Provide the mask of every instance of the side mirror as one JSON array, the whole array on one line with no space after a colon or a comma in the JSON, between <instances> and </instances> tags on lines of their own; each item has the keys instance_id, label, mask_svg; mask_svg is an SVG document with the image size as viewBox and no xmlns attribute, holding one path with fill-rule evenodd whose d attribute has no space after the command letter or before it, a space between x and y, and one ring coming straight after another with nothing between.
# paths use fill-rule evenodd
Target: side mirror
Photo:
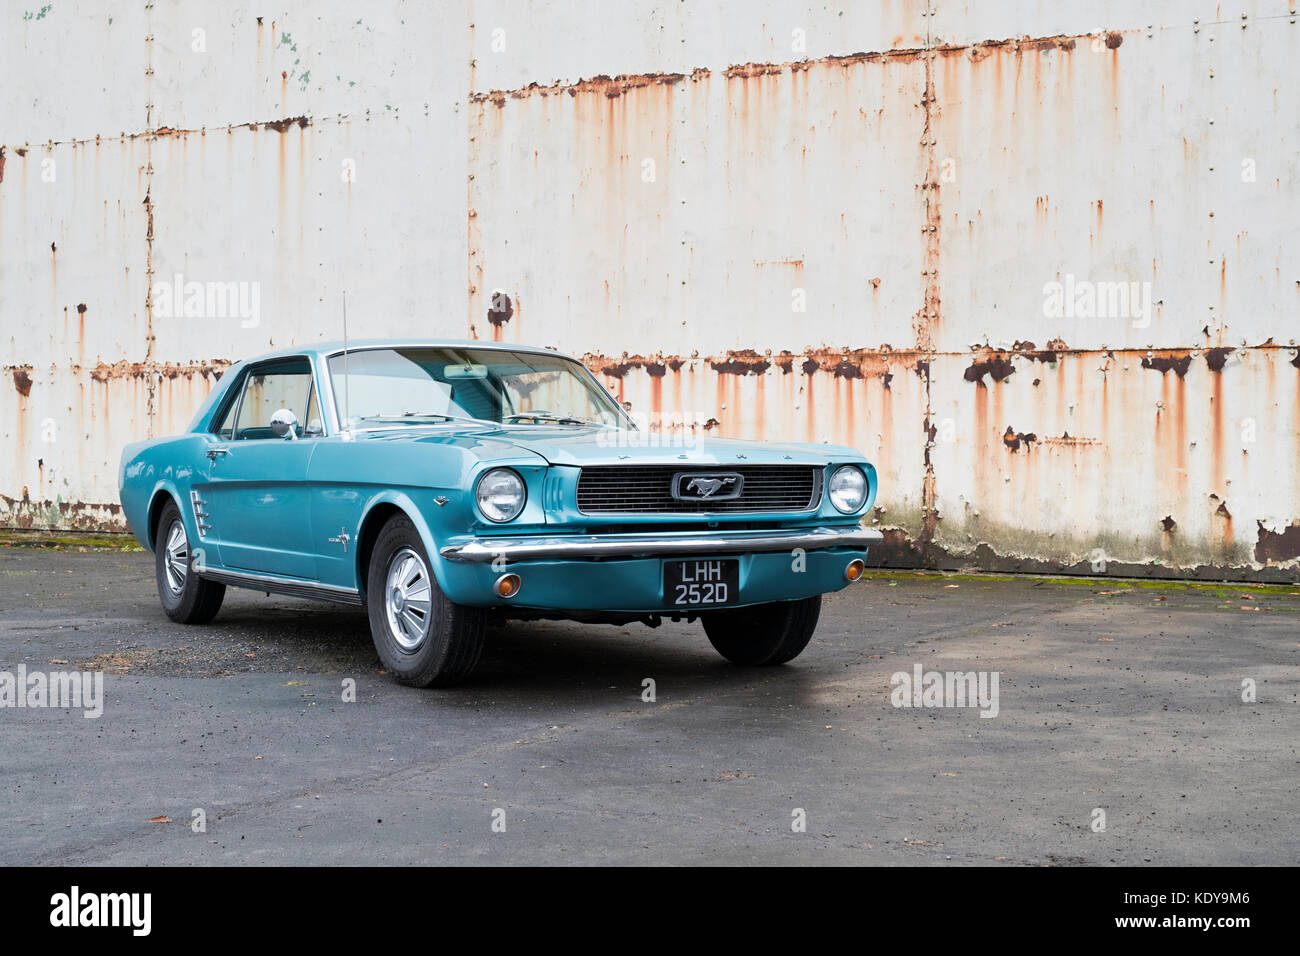
<instances>
[{"instance_id":1,"label":"side mirror","mask_svg":"<svg viewBox=\"0 0 1300 956\"><path fill-rule=\"evenodd\" d=\"M289 440L294 440L298 437L296 431L298 424L296 417L292 411L286 408L281 408L274 413L270 420L270 427L276 436Z\"/></svg>"}]
</instances>

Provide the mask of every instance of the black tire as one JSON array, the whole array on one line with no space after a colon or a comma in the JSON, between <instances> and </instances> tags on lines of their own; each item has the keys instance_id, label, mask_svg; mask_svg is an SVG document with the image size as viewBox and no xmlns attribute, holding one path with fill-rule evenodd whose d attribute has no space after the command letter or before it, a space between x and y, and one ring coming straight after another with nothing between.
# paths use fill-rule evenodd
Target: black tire
<instances>
[{"instance_id":1,"label":"black tire","mask_svg":"<svg viewBox=\"0 0 1300 956\"><path fill-rule=\"evenodd\" d=\"M203 624L212 620L221 608L226 588L224 584L205 580L196 573L188 536L178 508L174 502L169 502L161 513L154 542L156 583L160 601L165 612L171 620L186 624ZM183 550L169 552L168 543L172 536L173 528L179 529ZM168 557L176 559L175 564Z\"/></svg>"},{"instance_id":2,"label":"black tire","mask_svg":"<svg viewBox=\"0 0 1300 956\"><path fill-rule=\"evenodd\" d=\"M819 595L796 601L780 602L708 612L701 616L705 631L713 647L725 658L738 666L771 666L783 664L797 657L808 644L814 632L819 618L821 599Z\"/></svg>"},{"instance_id":3,"label":"black tire","mask_svg":"<svg viewBox=\"0 0 1300 956\"><path fill-rule=\"evenodd\" d=\"M465 680L477 664L484 643L485 611L454 604L444 595L431 571L431 564L419 534L410 520L402 514L388 520L376 540L367 574L367 605L374 645L383 665L398 682L414 687L450 686ZM420 565L408 564L414 584L410 595L418 594L422 584L428 588L428 608L421 635L399 630L409 623L404 610L391 612L388 590L389 574L412 556L418 557ZM417 603L415 597L407 595L413 611Z\"/></svg>"}]
</instances>

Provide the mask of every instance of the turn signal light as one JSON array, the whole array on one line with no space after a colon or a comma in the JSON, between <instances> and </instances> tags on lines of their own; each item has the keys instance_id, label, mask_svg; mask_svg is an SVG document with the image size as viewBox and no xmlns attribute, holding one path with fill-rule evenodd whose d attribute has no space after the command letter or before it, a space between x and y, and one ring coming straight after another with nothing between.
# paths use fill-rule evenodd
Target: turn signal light
<instances>
[{"instance_id":1,"label":"turn signal light","mask_svg":"<svg viewBox=\"0 0 1300 956\"><path fill-rule=\"evenodd\" d=\"M495 583L495 590L499 597L506 598L510 598L517 594L521 586L521 578L516 574L506 574L499 577Z\"/></svg>"},{"instance_id":2,"label":"turn signal light","mask_svg":"<svg viewBox=\"0 0 1300 956\"><path fill-rule=\"evenodd\" d=\"M854 582L861 578L865 570L865 563L860 559L853 559L846 567L844 572L846 580L850 582Z\"/></svg>"}]
</instances>

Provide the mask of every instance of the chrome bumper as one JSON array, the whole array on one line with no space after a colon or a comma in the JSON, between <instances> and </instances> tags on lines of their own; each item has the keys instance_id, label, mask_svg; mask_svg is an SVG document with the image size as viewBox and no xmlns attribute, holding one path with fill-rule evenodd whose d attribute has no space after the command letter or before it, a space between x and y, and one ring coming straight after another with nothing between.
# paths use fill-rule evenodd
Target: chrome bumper
<instances>
[{"instance_id":1,"label":"chrome bumper","mask_svg":"<svg viewBox=\"0 0 1300 956\"><path fill-rule=\"evenodd\" d=\"M735 553L778 552L801 549L808 551L842 548L863 550L884 540L882 534L874 529L851 527L803 530L755 532L665 532L642 534L583 535L482 538L441 548L440 554L448 560L484 564L500 557L506 561L547 560L578 560L708 555Z\"/></svg>"}]
</instances>

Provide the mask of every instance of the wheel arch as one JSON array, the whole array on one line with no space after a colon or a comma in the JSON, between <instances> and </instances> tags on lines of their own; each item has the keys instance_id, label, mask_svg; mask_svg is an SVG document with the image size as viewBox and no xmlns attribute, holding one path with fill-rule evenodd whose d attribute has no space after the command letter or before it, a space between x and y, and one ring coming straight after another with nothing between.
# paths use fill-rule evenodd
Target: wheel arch
<instances>
[{"instance_id":1,"label":"wheel arch","mask_svg":"<svg viewBox=\"0 0 1300 956\"><path fill-rule=\"evenodd\" d=\"M147 526L148 536L145 544L152 553L155 547L159 522L162 512L168 502L175 504L189 533L188 524L179 495L173 487L164 484L156 488L150 500L147 515Z\"/></svg>"},{"instance_id":2,"label":"wheel arch","mask_svg":"<svg viewBox=\"0 0 1300 956\"><path fill-rule=\"evenodd\" d=\"M362 598L366 598L370 562L376 542L383 528L392 518L400 515L411 521L421 538L428 556L431 570L440 587L444 587L443 560L438 550L431 530L424 517L411 500L404 495L391 493L376 497L365 509L357 530L356 565L357 586Z\"/></svg>"}]
</instances>

